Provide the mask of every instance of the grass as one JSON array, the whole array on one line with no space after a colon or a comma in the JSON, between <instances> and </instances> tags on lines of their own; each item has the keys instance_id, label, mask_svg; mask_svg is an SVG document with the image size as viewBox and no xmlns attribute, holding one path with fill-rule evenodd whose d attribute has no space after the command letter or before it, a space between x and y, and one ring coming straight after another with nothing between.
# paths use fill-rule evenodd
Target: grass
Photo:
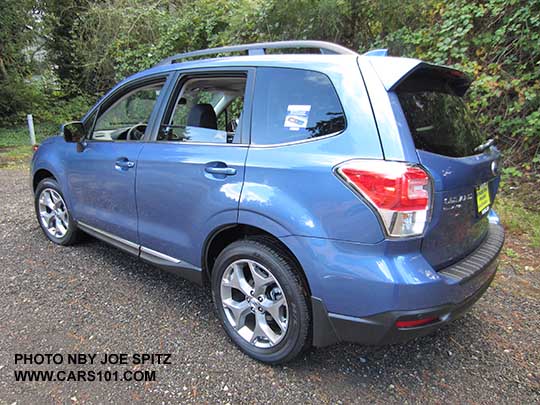
<instances>
[{"instance_id":1,"label":"grass","mask_svg":"<svg viewBox=\"0 0 540 405\"><path fill-rule=\"evenodd\" d=\"M30 145L28 127L26 125L21 127L7 128L0 128L0 147L2 148L18 146ZM57 133L59 128L56 125L48 123L35 124L36 139L38 143L47 137Z\"/></svg>"},{"instance_id":2,"label":"grass","mask_svg":"<svg viewBox=\"0 0 540 405\"><path fill-rule=\"evenodd\" d=\"M0 168L13 168L26 166L32 154L32 147L30 143L28 128L25 126L12 128L0 128ZM47 137L56 134L59 128L55 125L47 123L35 124L36 142L41 143Z\"/></svg>"},{"instance_id":3,"label":"grass","mask_svg":"<svg viewBox=\"0 0 540 405\"><path fill-rule=\"evenodd\" d=\"M540 247L540 212L534 211L527 208L524 205L518 198L512 196L502 195L498 195L495 205L495 209L499 215L503 224L508 232L515 234L524 236L528 241L531 247L538 248Z\"/></svg>"}]
</instances>

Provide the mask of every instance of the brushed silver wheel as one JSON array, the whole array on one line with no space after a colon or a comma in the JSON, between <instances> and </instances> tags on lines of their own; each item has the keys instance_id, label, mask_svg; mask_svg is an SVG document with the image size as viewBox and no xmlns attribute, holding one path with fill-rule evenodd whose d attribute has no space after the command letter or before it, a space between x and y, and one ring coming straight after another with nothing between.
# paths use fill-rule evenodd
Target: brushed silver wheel
<instances>
[{"instance_id":1,"label":"brushed silver wheel","mask_svg":"<svg viewBox=\"0 0 540 405\"><path fill-rule=\"evenodd\" d=\"M231 263L223 273L221 280L221 299L227 321L243 339L256 347L267 348L277 345L285 336L289 322L287 301L280 284L270 270L253 260L243 259Z\"/></svg>"},{"instance_id":2,"label":"brushed silver wheel","mask_svg":"<svg viewBox=\"0 0 540 405\"><path fill-rule=\"evenodd\" d=\"M69 216L65 202L59 193L55 190L51 188L44 188L39 195L38 204L39 214L40 220L44 228L50 235L56 238L62 238L67 234L69 227Z\"/></svg>"}]
</instances>

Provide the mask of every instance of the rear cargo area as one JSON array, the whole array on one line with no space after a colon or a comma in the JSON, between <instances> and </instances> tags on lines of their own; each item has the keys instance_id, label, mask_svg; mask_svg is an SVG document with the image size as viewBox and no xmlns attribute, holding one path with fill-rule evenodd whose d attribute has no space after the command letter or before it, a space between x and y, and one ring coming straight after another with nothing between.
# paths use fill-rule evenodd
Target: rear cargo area
<instances>
[{"instance_id":1,"label":"rear cargo area","mask_svg":"<svg viewBox=\"0 0 540 405\"><path fill-rule=\"evenodd\" d=\"M476 149L489 137L479 131L475 118L469 112L464 97L468 84L466 77L458 71L426 65L410 73L395 89L421 164L432 176L433 188L431 220L422 242L422 253L437 270L450 265L463 258L479 246L488 232L488 214L497 192L499 180L497 168L500 155L496 148L491 147L481 151Z\"/></svg>"}]
</instances>

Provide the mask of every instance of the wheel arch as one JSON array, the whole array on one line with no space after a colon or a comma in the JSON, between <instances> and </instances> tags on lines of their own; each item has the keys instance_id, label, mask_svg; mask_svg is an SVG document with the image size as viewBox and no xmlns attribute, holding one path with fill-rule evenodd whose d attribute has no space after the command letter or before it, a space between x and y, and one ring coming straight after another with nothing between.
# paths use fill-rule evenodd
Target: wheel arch
<instances>
[{"instance_id":1,"label":"wheel arch","mask_svg":"<svg viewBox=\"0 0 540 405\"><path fill-rule=\"evenodd\" d=\"M212 232L206 240L203 248L201 261L202 265L203 278L203 285L210 286L210 279L214 263L217 257L222 250L231 243L238 240L258 237L275 246L287 256L295 264L303 283L307 293L311 296L311 291L307 277L304 270L299 261L290 248L279 238L266 230L253 225L240 223L234 223L219 227Z\"/></svg>"},{"instance_id":2,"label":"wheel arch","mask_svg":"<svg viewBox=\"0 0 540 405\"><path fill-rule=\"evenodd\" d=\"M47 178L51 178L57 181L57 177L50 171L46 169L42 168L40 168L33 174L32 183L34 193L37 187L37 186L43 179Z\"/></svg>"}]
</instances>

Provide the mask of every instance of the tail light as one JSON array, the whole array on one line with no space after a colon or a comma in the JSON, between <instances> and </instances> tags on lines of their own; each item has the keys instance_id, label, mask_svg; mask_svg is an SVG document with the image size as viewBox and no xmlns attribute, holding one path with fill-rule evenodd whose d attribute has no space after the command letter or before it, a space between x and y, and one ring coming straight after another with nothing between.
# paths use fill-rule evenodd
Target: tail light
<instances>
[{"instance_id":1,"label":"tail light","mask_svg":"<svg viewBox=\"0 0 540 405\"><path fill-rule=\"evenodd\" d=\"M34 153L38 150L39 146L39 144L35 144L33 145L32 146L32 150Z\"/></svg>"},{"instance_id":2,"label":"tail light","mask_svg":"<svg viewBox=\"0 0 540 405\"><path fill-rule=\"evenodd\" d=\"M394 237L400 237L415 236L423 234L429 215L431 201L431 180L427 173L420 167L405 163L377 160L351 160L337 167L337 172L340 178L368 201L379 214L388 235Z\"/></svg>"}]
</instances>

